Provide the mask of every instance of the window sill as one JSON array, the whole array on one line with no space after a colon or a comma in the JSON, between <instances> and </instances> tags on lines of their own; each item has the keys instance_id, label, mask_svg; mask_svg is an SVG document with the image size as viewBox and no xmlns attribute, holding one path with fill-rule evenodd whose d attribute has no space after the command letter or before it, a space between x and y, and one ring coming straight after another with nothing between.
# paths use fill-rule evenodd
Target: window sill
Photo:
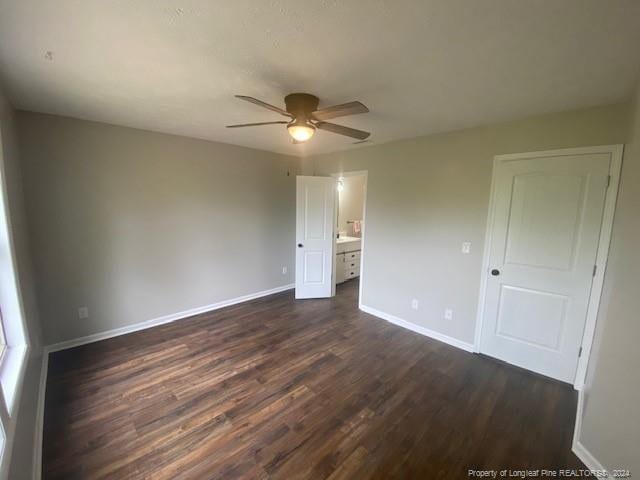
<instances>
[{"instance_id":1,"label":"window sill","mask_svg":"<svg viewBox=\"0 0 640 480\"><path fill-rule=\"evenodd\" d=\"M3 355L2 361L0 364L0 382L4 397L7 404L7 409L10 416L13 414L16 395L18 392L22 383L26 366L26 360L28 349L27 344L13 347L7 347Z\"/></svg>"}]
</instances>

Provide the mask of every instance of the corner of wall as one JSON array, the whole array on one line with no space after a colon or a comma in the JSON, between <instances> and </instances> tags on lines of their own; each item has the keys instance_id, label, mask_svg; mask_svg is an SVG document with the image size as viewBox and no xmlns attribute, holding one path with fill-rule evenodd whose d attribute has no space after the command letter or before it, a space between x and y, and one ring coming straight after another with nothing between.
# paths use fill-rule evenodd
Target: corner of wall
<instances>
[{"instance_id":1,"label":"corner of wall","mask_svg":"<svg viewBox=\"0 0 640 480\"><path fill-rule=\"evenodd\" d=\"M32 478L34 468L32 455L37 426L35 413L39 395L39 382L41 374L42 337L37 304L25 215L18 135L16 123L16 112L0 87L0 126L2 130L0 136L3 152L2 156L7 205L7 220L15 264L15 273L18 286L22 315L24 319L29 346L24 375L20 391L16 394L15 419L12 424L10 433L6 432L7 442L5 446L8 460L9 479L28 479Z\"/></svg>"}]
</instances>

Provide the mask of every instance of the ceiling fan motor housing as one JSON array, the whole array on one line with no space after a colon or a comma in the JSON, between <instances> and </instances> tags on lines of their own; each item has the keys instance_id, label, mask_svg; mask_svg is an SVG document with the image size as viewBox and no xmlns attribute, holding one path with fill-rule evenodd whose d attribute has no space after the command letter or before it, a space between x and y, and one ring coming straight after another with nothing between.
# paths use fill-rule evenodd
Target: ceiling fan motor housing
<instances>
[{"instance_id":1,"label":"ceiling fan motor housing","mask_svg":"<svg viewBox=\"0 0 640 480\"><path fill-rule=\"evenodd\" d=\"M286 96L285 99L286 110L297 119L302 119L307 120L311 118L311 113L318 110L319 98L313 95L305 93L294 93Z\"/></svg>"}]
</instances>

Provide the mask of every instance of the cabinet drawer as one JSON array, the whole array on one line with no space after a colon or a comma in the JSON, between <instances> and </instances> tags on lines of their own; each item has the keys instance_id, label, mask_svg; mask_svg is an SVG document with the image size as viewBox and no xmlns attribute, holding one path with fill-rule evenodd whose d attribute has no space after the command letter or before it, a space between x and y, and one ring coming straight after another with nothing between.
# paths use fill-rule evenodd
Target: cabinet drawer
<instances>
[{"instance_id":1,"label":"cabinet drawer","mask_svg":"<svg viewBox=\"0 0 640 480\"><path fill-rule=\"evenodd\" d=\"M351 269L346 271L345 274L345 279L347 280L351 278L354 278L359 277L360 273L360 272L359 268L355 269Z\"/></svg>"},{"instance_id":2,"label":"cabinet drawer","mask_svg":"<svg viewBox=\"0 0 640 480\"><path fill-rule=\"evenodd\" d=\"M346 271L355 269L359 270L360 268L360 259L351 260L349 259L345 259L344 268Z\"/></svg>"},{"instance_id":3,"label":"cabinet drawer","mask_svg":"<svg viewBox=\"0 0 640 480\"><path fill-rule=\"evenodd\" d=\"M346 262L354 260L356 260L359 262L361 256L361 252L359 251L352 251L354 252L349 252L344 254L345 256L345 260Z\"/></svg>"}]
</instances>

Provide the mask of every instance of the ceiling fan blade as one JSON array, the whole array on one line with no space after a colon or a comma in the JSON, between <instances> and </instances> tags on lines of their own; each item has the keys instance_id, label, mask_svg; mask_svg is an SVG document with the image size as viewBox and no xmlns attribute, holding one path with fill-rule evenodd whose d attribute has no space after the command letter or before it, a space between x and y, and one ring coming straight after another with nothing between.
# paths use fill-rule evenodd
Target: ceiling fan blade
<instances>
[{"instance_id":1,"label":"ceiling fan blade","mask_svg":"<svg viewBox=\"0 0 640 480\"><path fill-rule=\"evenodd\" d=\"M226 128L239 128L244 127L259 126L264 125L283 124L287 124L290 122L284 121L275 121L271 122L265 122L251 123L243 124L227 125Z\"/></svg>"},{"instance_id":2,"label":"ceiling fan blade","mask_svg":"<svg viewBox=\"0 0 640 480\"><path fill-rule=\"evenodd\" d=\"M369 137L371 133L364 131L355 129L327 122L319 122L315 124L318 129L325 130L334 133L358 139L363 140Z\"/></svg>"},{"instance_id":3,"label":"ceiling fan blade","mask_svg":"<svg viewBox=\"0 0 640 480\"><path fill-rule=\"evenodd\" d=\"M354 101L321 109L313 112L312 117L318 121L322 121L334 118L345 116L366 113L370 111L365 105L358 101Z\"/></svg>"},{"instance_id":4,"label":"ceiling fan blade","mask_svg":"<svg viewBox=\"0 0 640 480\"><path fill-rule=\"evenodd\" d=\"M289 117L293 116L285 110L281 108L274 106L262 101L249 96L235 95L235 97L249 102L270 110L280 114Z\"/></svg>"}]
</instances>

